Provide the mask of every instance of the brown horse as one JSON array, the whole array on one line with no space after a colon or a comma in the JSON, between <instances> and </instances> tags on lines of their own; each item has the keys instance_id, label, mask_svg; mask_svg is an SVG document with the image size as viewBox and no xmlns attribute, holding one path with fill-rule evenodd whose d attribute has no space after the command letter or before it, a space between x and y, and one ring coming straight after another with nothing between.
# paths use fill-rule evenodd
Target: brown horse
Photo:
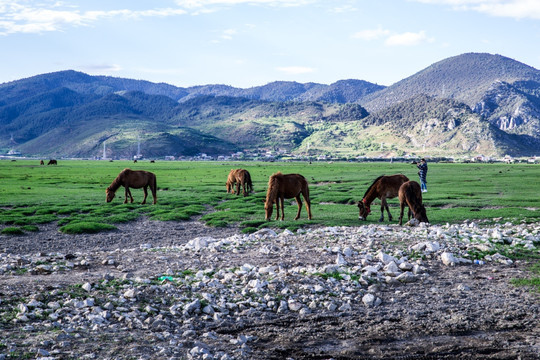
<instances>
[{"instance_id":1,"label":"brown horse","mask_svg":"<svg viewBox=\"0 0 540 360\"><path fill-rule=\"evenodd\" d=\"M284 199L295 198L298 206L298 211L295 220L296 220L300 217L302 202L300 198L301 193L306 203L306 207L308 214L308 219L312 220L312 215L310 207L309 190L307 181L301 174L283 174L279 172L270 176L265 204L266 220L270 220L273 209L273 204L276 204L277 213L276 220L279 220L280 206L281 202L281 220L284 220Z\"/></svg>"},{"instance_id":2,"label":"brown horse","mask_svg":"<svg viewBox=\"0 0 540 360\"><path fill-rule=\"evenodd\" d=\"M124 203L128 203L128 194L133 204L133 198L129 189L130 187L136 189L143 188L144 194L144 198L141 204L145 204L148 195L147 188L150 187L153 198L153 204L156 204L157 200L157 193L156 195L157 187L156 176L150 172L139 170L135 171L127 168L120 172L120 173L117 177L106 190L106 201L110 202L114 199L116 190L121 186L125 186L125 199Z\"/></svg>"},{"instance_id":3,"label":"brown horse","mask_svg":"<svg viewBox=\"0 0 540 360\"><path fill-rule=\"evenodd\" d=\"M250 174L247 170L243 169L231 169L226 182L227 193L235 193L234 189L235 183L237 187L236 194L239 195L241 186L243 189L243 195L247 196L248 193L253 191L253 187Z\"/></svg>"},{"instance_id":4,"label":"brown horse","mask_svg":"<svg viewBox=\"0 0 540 360\"><path fill-rule=\"evenodd\" d=\"M411 209L415 219L416 219L420 222L429 222L426 214L426 210L422 202L422 197L421 188L417 181L410 181L403 183L399 189L398 195L400 203L400 208L399 225L402 225L402 221L404 213L404 207L408 205L408 219L412 218L411 217Z\"/></svg>"},{"instance_id":5,"label":"brown horse","mask_svg":"<svg viewBox=\"0 0 540 360\"><path fill-rule=\"evenodd\" d=\"M44 165L44 161L42 160L40 160L40 165Z\"/></svg>"},{"instance_id":6,"label":"brown horse","mask_svg":"<svg viewBox=\"0 0 540 360\"><path fill-rule=\"evenodd\" d=\"M407 177L401 174L395 174L397 175L385 176L379 176L366 191L362 200L358 202L359 212L359 220L365 220L371 211L370 204L378 197L381 201L381 215L378 222L384 221L384 209L387 210L389 221L392 221L392 217L388 207L387 201L386 199L394 198L398 196L398 192L401 185L409 180Z\"/></svg>"},{"instance_id":7,"label":"brown horse","mask_svg":"<svg viewBox=\"0 0 540 360\"><path fill-rule=\"evenodd\" d=\"M56 165L58 164L57 161L58 160L52 159L48 161L47 165Z\"/></svg>"}]
</instances>

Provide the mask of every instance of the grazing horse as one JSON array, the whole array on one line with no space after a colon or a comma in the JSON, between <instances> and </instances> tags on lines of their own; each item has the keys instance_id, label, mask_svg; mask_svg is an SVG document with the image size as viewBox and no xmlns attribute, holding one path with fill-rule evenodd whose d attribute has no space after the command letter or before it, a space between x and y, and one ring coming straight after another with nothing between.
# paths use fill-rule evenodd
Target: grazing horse
<instances>
[{"instance_id":1,"label":"grazing horse","mask_svg":"<svg viewBox=\"0 0 540 360\"><path fill-rule=\"evenodd\" d=\"M280 206L281 202L281 220L284 220L284 199L295 198L298 206L298 211L295 220L296 220L300 217L302 202L300 198L300 193L303 196L308 214L308 219L312 219L311 207L309 193L308 182L301 174L282 174L280 171L270 176L265 204L266 220L270 220L273 209L273 205L275 202L277 211L276 220L279 220Z\"/></svg>"},{"instance_id":2,"label":"grazing horse","mask_svg":"<svg viewBox=\"0 0 540 360\"><path fill-rule=\"evenodd\" d=\"M378 222L384 221L384 209L387 210L389 221L392 221L392 217L388 207L387 200L398 196L398 192L401 185L409 180L407 177L401 174L395 174L397 175L385 176L380 176L374 180L370 187L366 191L362 200L358 202L359 212L359 220L365 220L371 211L370 204L378 197L381 201L381 215Z\"/></svg>"},{"instance_id":3,"label":"grazing horse","mask_svg":"<svg viewBox=\"0 0 540 360\"><path fill-rule=\"evenodd\" d=\"M408 219L412 218L411 217L411 209L415 219L416 219L420 222L429 222L426 213L426 209L422 203L422 199L421 186L415 181L410 181L403 183L399 189L398 195L400 203L400 208L399 225L402 225L402 221L404 213L404 207L408 205Z\"/></svg>"},{"instance_id":4,"label":"grazing horse","mask_svg":"<svg viewBox=\"0 0 540 360\"><path fill-rule=\"evenodd\" d=\"M44 161L42 160L40 160L40 165L44 165Z\"/></svg>"},{"instance_id":5,"label":"grazing horse","mask_svg":"<svg viewBox=\"0 0 540 360\"><path fill-rule=\"evenodd\" d=\"M125 186L125 199L124 203L128 203L128 194L133 204L133 198L129 189L130 187L136 189L143 188L144 194L144 198L141 204L145 204L148 195L147 188L150 187L153 198L153 204L156 204L157 200L156 192L157 188L156 175L150 172L139 170L135 171L127 168L122 170L116 178L106 190L106 201L111 202L115 196L116 190L121 186Z\"/></svg>"},{"instance_id":6,"label":"grazing horse","mask_svg":"<svg viewBox=\"0 0 540 360\"><path fill-rule=\"evenodd\" d=\"M242 187L244 196L247 196L248 193L253 191L253 187L250 174L247 170L243 169L231 169L226 182L227 193L235 193L234 189L235 183L237 187L236 194L239 195L240 191L240 187Z\"/></svg>"},{"instance_id":7,"label":"grazing horse","mask_svg":"<svg viewBox=\"0 0 540 360\"><path fill-rule=\"evenodd\" d=\"M52 159L48 161L47 165L57 165L57 160L53 159Z\"/></svg>"}]
</instances>

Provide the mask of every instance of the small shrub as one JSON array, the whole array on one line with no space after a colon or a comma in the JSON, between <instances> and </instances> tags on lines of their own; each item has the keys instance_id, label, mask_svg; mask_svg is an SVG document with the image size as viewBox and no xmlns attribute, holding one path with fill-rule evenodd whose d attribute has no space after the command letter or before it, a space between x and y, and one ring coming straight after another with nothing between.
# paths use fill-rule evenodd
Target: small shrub
<instances>
[{"instance_id":1,"label":"small shrub","mask_svg":"<svg viewBox=\"0 0 540 360\"><path fill-rule=\"evenodd\" d=\"M206 222L206 223L208 226L219 227L227 227L228 225L229 224L225 221L221 220L217 220L213 219Z\"/></svg>"},{"instance_id":2,"label":"small shrub","mask_svg":"<svg viewBox=\"0 0 540 360\"><path fill-rule=\"evenodd\" d=\"M2 230L0 233L6 235L20 235L24 234L24 232L21 228L17 227L7 227L3 229Z\"/></svg>"},{"instance_id":3,"label":"small shrub","mask_svg":"<svg viewBox=\"0 0 540 360\"><path fill-rule=\"evenodd\" d=\"M34 232L38 232L39 230L39 228L37 226L33 225L24 225L26 226L22 226L21 229L25 230L23 231Z\"/></svg>"},{"instance_id":4,"label":"small shrub","mask_svg":"<svg viewBox=\"0 0 540 360\"><path fill-rule=\"evenodd\" d=\"M247 227L241 230L241 232L245 234L248 234L253 233L257 231L257 228L253 227Z\"/></svg>"},{"instance_id":5,"label":"small shrub","mask_svg":"<svg viewBox=\"0 0 540 360\"><path fill-rule=\"evenodd\" d=\"M79 222L77 223L72 223L61 227L60 229L63 233L70 234L96 233L104 231L108 231L117 229L115 226L107 224L92 222Z\"/></svg>"}]
</instances>

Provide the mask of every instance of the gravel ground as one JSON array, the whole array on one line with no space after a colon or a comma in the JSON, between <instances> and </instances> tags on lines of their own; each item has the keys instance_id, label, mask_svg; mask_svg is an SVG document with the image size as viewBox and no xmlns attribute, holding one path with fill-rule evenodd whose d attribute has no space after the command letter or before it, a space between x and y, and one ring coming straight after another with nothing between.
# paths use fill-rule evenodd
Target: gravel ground
<instances>
[{"instance_id":1,"label":"gravel ground","mask_svg":"<svg viewBox=\"0 0 540 360\"><path fill-rule=\"evenodd\" d=\"M469 250L490 251L498 244L525 247L536 253L540 247L540 223L487 225L468 223L452 225L404 227L373 224L355 227L320 227L296 232L265 229L250 235L241 234L237 228L210 228L196 221L176 223L142 220L118 226L118 231L91 235L67 235L59 233L55 224L42 225L38 233L19 236L0 236L0 359L27 358L56 359L480 359L540 359L540 300L538 294L510 284L511 278L527 278L529 263L511 260L499 254L484 257L475 263L466 257Z\"/></svg>"}]
</instances>

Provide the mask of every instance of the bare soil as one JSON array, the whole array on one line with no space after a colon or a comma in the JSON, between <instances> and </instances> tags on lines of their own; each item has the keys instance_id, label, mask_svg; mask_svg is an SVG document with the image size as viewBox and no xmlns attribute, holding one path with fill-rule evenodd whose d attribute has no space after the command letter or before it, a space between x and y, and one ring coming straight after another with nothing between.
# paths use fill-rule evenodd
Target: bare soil
<instances>
[{"instance_id":1,"label":"bare soil","mask_svg":"<svg viewBox=\"0 0 540 360\"><path fill-rule=\"evenodd\" d=\"M194 321L190 324L197 334L214 332L220 336L248 335L255 337L245 354L231 357L258 359L540 359L540 296L526 288L510 285L510 279L527 277L529 263L517 261L510 265L491 263L481 266L444 266L438 258L425 260L430 276L421 281L404 284L380 284L371 289L382 301L381 305L372 308L357 303L348 311L319 311L301 316L293 312L276 313L272 312L246 314L222 321ZM29 295L39 291L95 281L109 274L116 276L131 272L134 276L148 276L162 273L169 269L201 269L240 266L246 263L261 265L272 263L287 268L302 266L335 263L335 255L315 251L316 244L307 242L301 237L289 244L287 256L279 252L261 253L259 245L228 252L180 254L145 251L133 251L127 255L120 250L149 245L155 248L181 245L196 237L209 236L219 239L240 233L238 228L211 228L197 221L183 222L159 222L141 220L119 226L117 231L88 235L68 235L59 233L55 224L42 225L38 233L19 236L0 236L0 253L16 255L44 253L85 254L93 259L93 266L76 268L68 273L0 275L0 298ZM77 347L86 347L99 359L106 354L111 358L164 358L153 352L151 344L157 341L151 329L132 329L129 334L118 333L102 334L98 343L90 339L70 339ZM32 344L32 335L19 332L28 344ZM221 345L221 350L233 352L235 345ZM106 259L114 259L114 267L103 263ZM272 240L266 240L264 246L273 247ZM99 349L108 347L110 352L104 353ZM122 348L122 343L130 343L129 347ZM173 354L168 358L184 358ZM70 358L60 355L54 358Z\"/></svg>"}]
</instances>

